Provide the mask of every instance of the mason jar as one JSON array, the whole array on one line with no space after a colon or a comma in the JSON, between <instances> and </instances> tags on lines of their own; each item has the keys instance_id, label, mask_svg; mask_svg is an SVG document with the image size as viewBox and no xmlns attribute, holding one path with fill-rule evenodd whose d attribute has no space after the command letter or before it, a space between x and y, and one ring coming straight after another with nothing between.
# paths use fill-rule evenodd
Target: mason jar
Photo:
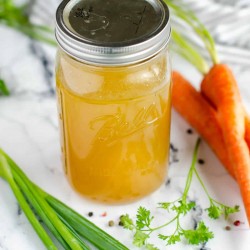
<instances>
[{"instance_id":1,"label":"mason jar","mask_svg":"<svg viewBox=\"0 0 250 250\"><path fill-rule=\"evenodd\" d=\"M168 51L168 43L170 35L169 10L165 3L159 0L73 0L62 2L57 11L56 18L56 35L59 46L57 55L56 72L57 92L61 134L61 148L65 173L73 188L84 196L97 201L112 203L120 203L129 202L140 198L156 190L164 181L167 171L169 148L171 101L171 68Z\"/></svg>"}]
</instances>

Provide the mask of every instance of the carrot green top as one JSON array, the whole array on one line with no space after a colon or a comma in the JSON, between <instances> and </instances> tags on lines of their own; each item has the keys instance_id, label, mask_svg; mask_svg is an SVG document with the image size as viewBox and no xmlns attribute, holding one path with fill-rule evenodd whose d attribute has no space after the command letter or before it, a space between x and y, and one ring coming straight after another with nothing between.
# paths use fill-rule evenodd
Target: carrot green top
<instances>
[{"instance_id":1,"label":"carrot green top","mask_svg":"<svg viewBox=\"0 0 250 250\"><path fill-rule=\"evenodd\" d=\"M191 10L188 9L188 8L182 0L177 1L169 0L164 0L169 7L172 15L172 25L173 29L172 34L172 38L174 42L173 46L176 51L183 57L197 68L197 70L204 74L208 72L208 67L207 62L203 56L201 56L199 49L201 49L197 46L195 41L198 41L202 43L207 51L210 58L213 64L218 64L219 62L214 40L209 32L206 28ZM187 29L183 29L183 25L186 25L192 32L192 38L188 37L187 33Z\"/></svg>"}]
</instances>

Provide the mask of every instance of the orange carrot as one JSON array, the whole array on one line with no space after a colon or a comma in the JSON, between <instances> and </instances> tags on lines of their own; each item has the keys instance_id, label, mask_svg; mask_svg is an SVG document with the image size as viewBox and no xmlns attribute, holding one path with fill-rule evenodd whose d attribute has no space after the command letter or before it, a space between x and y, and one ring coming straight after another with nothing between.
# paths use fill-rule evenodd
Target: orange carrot
<instances>
[{"instance_id":1,"label":"orange carrot","mask_svg":"<svg viewBox=\"0 0 250 250\"><path fill-rule=\"evenodd\" d=\"M213 67L205 77L201 85L202 92L213 104L217 110L218 120L221 127L224 140L228 156L233 166L235 176L239 185L249 223L250 223L250 162L249 149L245 139L245 113L240 96L236 81L230 69L226 65L218 64Z\"/></svg>"},{"instance_id":2,"label":"orange carrot","mask_svg":"<svg viewBox=\"0 0 250 250\"><path fill-rule=\"evenodd\" d=\"M245 135L245 140L248 145L249 151L250 149L250 118L246 113L245 122L245 130L246 128Z\"/></svg>"},{"instance_id":3,"label":"orange carrot","mask_svg":"<svg viewBox=\"0 0 250 250\"><path fill-rule=\"evenodd\" d=\"M216 83L211 87L207 86L203 84L202 88L201 89L202 94L210 103L216 110L217 108L218 103L220 103L220 98L217 94L216 89ZM245 114L245 140L247 144L249 149L250 149L250 118L246 111ZM235 101L241 103L241 101L240 95L238 87L236 83L236 81L234 81L233 84L234 85L230 87L234 88L231 90L234 91L235 97ZM243 104L239 104L241 105Z\"/></svg>"},{"instance_id":4,"label":"orange carrot","mask_svg":"<svg viewBox=\"0 0 250 250\"><path fill-rule=\"evenodd\" d=\"M216 113L206 100L202 97L200 93L196 91L194 87L185 79L177 72L173 72L173 87L172 98L173 106L176 110L179 113L190 123L210 146L224 166L225 166L232 176L234 176L233 168L228 158L227 152L226 152L221 129L219 125L216 117Z\"/></svg>"}]
</instances>

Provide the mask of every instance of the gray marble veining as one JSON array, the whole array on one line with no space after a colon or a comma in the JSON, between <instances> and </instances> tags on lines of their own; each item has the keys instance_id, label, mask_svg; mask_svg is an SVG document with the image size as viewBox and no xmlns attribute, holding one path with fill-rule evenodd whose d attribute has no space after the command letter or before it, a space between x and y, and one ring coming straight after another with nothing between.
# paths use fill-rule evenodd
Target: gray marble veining
<instances>
[{"instance_id":1,"label":"gray marble veining","mask_svg":"<svg viewBox=\"0 0 250 250\"><path fill-rule=\"evenodd\" d=\"M117 223L120 215L125 211L133 216L140 204L150 209L160 221L169 219L170 215L156 208L158 202L174 200L182 194L187 174L191 161L193 147L198 136L196 132L189 133L190 126L177 114L173 111L172 124L169 173L165 183L153 194L135 203L121 206L110 206L103 204L96 204L77 195L70 187L64 176L60 160L60 151L55 92L54 69L54 60L57 49L31 40L16 31L0 25L0 72L12 92L11 97L0 97L0 146L12 156L32 180L46 190L85 216L91 211L95 214L90 219L99 226L127 245L131 250L136 248L132 246L130 232L123 230L120 226L108 227L108 221L113 220ZM166 249L175 250L219 250L223 249L232 250L248 250L250 245L250 232L248 228L239 189L233 179L229 176L220 163L205 143L203 142L198 156L206 162L202 165L198 165L198 169L209 191L214 198L230 205L239 204L242 209L239 214L232 216L231 220L227 223L222 220L214 221L209 220L204 210L208 206L208 202L198 182L194 181L190 192L189 199L197 203L197 208L192 210L189 217L184 223L183 227L195 228L200 220L205 220L215 235L214 239L200 247L187 246L184 242L175 246L170 246ZM21 210L8 186L4 181L0 179L0 250L44 250L45 248L31 227ZM243 100L250 113L250 73L249 68L233 64L232 67L238 81ZM174 67L180 71L198 87L201 77L193 68L178 57L174 56ZM237 228L232 226L232 231L225 231L225 226L238 219L246 223ZM152 242L157 244L161 250L165 249L165 245L157 239L157 235L154 235ZM107 211L106 218L100 215ZM46 22L52 24L51 18Z\"/></svg>"}]
</instances>

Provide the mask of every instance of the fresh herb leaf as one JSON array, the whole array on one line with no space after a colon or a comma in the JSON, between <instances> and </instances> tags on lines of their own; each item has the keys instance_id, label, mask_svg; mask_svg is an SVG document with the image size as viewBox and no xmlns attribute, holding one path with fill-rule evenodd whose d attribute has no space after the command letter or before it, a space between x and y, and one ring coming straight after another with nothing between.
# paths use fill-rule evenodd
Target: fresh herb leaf
<instances>
[{"instance_id":1,"label":"fresh herb leaf","mask_svg":"<svg viewBox=\"0 0 250 250\"><path fill-rule=\"evenodd\" d=\"M186 201L184 201L180 200L179 202L178 200L179 205L174 205L172 208L172 210L178 212L176 213L181 214L186 215L194 206L195 208L195 203L193 202L186 203Z\"/></svg>"},{"instance_id":2,"label":"fresh herb leaf","mask_svg":"<svg viewBox=\"0 0 250 250\"><path fill-rule=\"evenodd\" d=\"M225 219L227 219L230 214L236 213L240 211L240 207L237 205L233 207L230 207L226 206L225 205L224 210Z\"/></svg>"},{"instance_id":3,"label":"fresh herb leaf","mask_svg":"<svg viewBox=\"0 0 250 250\"><path fill-rule=\"evenodd\" d=\"M198 244L204 243L213 238L214 238L214 235L204 223L204 222L200 221L196 229L194 230L183 230L183 234L185 238L188 242L189 244L194 245L200 245Z\"/></svg>"},{"instance_id":4,"label":"fresh herb leaf","mask_svg":"<svg viewBox=\"0 0 250 250\"><path fill-rule=\"evenodd\" d=\"M213 204L208 208L206 210L208 211L208 215L210 218L217 219L221 216L223 212L223 208L221 206L217 206Z\"/></svg>"},{"instance_id":5,"label":"fresh herb leaf","mask_svg":"<svg viewBox=\"0 0 250 250\"><path fill-rule=\"evenodd\" d=\"M176 233L172 234L174 235L165 235L159 234L158 237L162 240L166 241L167 246L168 245L171 245L176 244L176 243L181 241L181 237L182 233L180 232Z\"/></svg>"},{"instance_id":6,"label":"fresh herb leaf","mask_svg":"<svg viewBox=\"0 0 250 250\"><path fill-rule=\"evenodd\" d=\"M149 210L143 207L138 207L136 224L127 214L121 218L125 228L134 231L134 245L139 247L143 246L147 249L158 249L154 246L152 246L147 242L153 232L158 232L159 229L166 228L171 224L175 223L176 227L174 233L168 235L158 234L158 238L164 241L168 245L172 245L177 243L184 239L191 245L198 245L207 242L215 236L204 223L203 221L199 222L196 229L183 229L180 223L180 219L197 206L196 203L188 200L188 195L194 175L196 176L202 187L210 202L210 207L206 209L210 218L217 219L224 213L226 218L228 215L239 211L239 206L229 207L214 200L209 194L197 171L196 166L198 151L201 140L198 139L195 146L191 166L188 173L183 194L180 198L172 202L164 202L158 203L158 207L169 212L173 212L176 214L172 219L157 227L152 227L151 224L154 218Z\"/></svg>"},{"instance_id":7,"label":"fresh herb leaf","mask_svg":"<svg viewBox=\"0 0 250 250\"><path fill-rule=\"evenodd\" d=\"M166 240L170 237L169 236L161 234L160 235L159 233L158 238L162 240Z\"/></svg>"},{"instance_id":8,"label":"fresh herb leaf","mask_svg":"<svg viewBox=\"0 0 250 250\"><path fill-rule=\"evenodd\" d=\"M168 237L167 241L167 245L172 245L176 244L176 243L181 241L181 234L175 234L177 235L172 235Z\"/></svg>"},{"instance_id":9,"label":"fresh herb leaf","mask_svg":"<svg viewBox=\"0 0 250 250\"><path fill-rule=\"evenodd\" d=\"M4 81L0 79L0 94L7 96L11 95L10 94L10 93Z\"/></svg>"},{"instance_id":10,"label":"fresh herb leaf","mask_svg":"<svg viewBox=\"0 0 250 250\"><path fill-rule=\"evenodd\" d=\"M146 245L146 240L150 237L147 234L139 230L138 229L134 235L133 244L138 247L140 247Z\"/></svg>"},{"instance_id":11,"label":"fresh herb leaf","mask_svg":"<svg viewBox=\"0 0 250 250\"><path fill-rule=\"evenodd\" d=\"M239 206L230 207L220 203L216 201L210 197L210 201L211 203L210 207L205 210L208 211L208 215L210 218L217 219L221 217L223 214L225 217L225 219L227 219L229 215L240 211L239 208ZM219 205L214 205L217 204Z\"/></svg>"},{"instance_id":12,"label":"fresh herb leaf","mask_svg":"<svg viewBox=\"0 0 250 250\"><path fill-rule=\"evenodd\" d=\"M138 211L137 212L137 216L136 225L138 229L143 229L145 227L149 228L150 225L154 217L152 215L151 217L151 212L145 208L143 207L139 207Z\"/></svg>"},{"instance_id":13,"label":"fresh herb leaf","mask_svg":"<svg viewBox=\"0 0 250 250\"><path fill-rule=\"evenodd\" d=\"M147 244L146 246L146 250L160 250L160 249L156 247L152 244Z\"/></svg>"},{"instance_id":14,"label":"fresh herb leaf","mask_svg":"<svg viewBox=\"0 0 250 250\"><path fill-rule=\"evenodd\" d=\"M123 224L123 226L125 229L132 230L135 228L133 221L129 216L127 213L126 215L122 215L120 219L120 220Z\"/></svg>"},{"instance_id":15,"label":"fresh herb leaf","mask_svg":"<svg viewBox=\"0 0 250 250\"><path fill-rule=\"evenodd\" d=\"M157 208L161 208L167 210L169 213L170 209L170 206L173 204L170 202L162 202L157 204L160 206Z\"/></svg>"}]
</instances>

